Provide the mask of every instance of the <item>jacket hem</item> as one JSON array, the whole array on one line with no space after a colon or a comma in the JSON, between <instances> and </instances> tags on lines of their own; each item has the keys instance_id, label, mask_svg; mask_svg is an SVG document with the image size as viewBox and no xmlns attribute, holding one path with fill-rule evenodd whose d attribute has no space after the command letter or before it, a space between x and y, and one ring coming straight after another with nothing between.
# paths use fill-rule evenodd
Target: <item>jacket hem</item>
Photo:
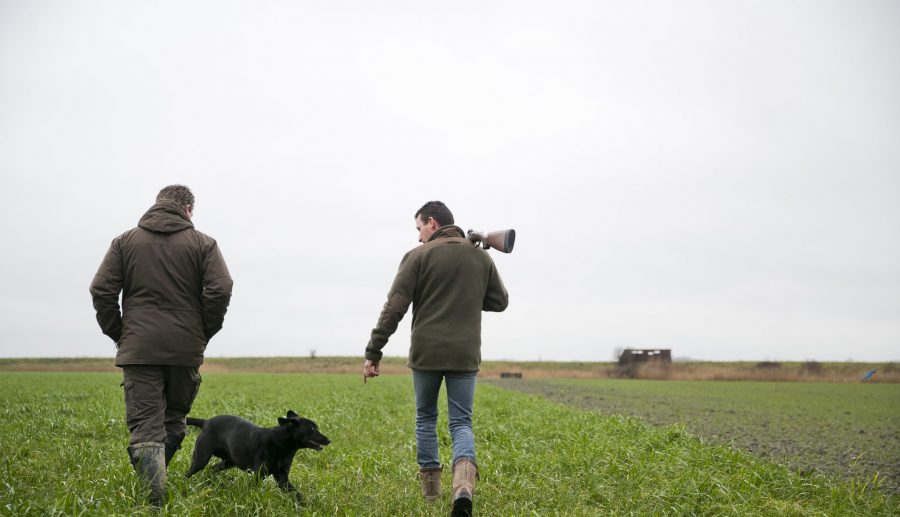
<instances>
[{"instance_id":1,"label":"jacket hem","mask_svg":"<svg viewBox=\"0 0 900 517\"><path fill-rule=\"evenodd\" d=\"M466 373L479 372L481 368L477 367L473 368L457 367L426 366L420 365L414 365L408 362L407 362L406 366L411 369L415 370L428 371L434 371L453 372Z\"/></svg>"}]
</instances>

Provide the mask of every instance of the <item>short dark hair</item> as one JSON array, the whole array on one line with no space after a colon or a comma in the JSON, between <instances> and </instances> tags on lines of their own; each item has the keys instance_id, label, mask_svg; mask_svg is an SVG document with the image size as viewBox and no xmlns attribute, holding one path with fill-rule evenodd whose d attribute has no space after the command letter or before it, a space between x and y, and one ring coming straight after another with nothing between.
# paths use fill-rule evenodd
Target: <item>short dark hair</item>
<instances>
[{"instance_id":1,"label":"short dark hair","mask_svg":"<svg viewBox=\"0 0 900 517\"><path fill-rule=\"evenodd\" d=\"M165 200L169 200L177 202L180 205L185 208L189 206L193 207L195 199L193 194L187 186L175 184L164 187L158 194L156 200L158 202Z\"/></svg>"},{"instance_id":2,"label":"short dark hair","mask_svg":"<svg viewBox=\"0 0 900 517\"><path fill-rule=\"evenodd\" d=\"M422 222L427 223L428 219L432 218L437 222L439 226L451 225L454 224L454 219L452 214L448 207L441 201L429 201L422 206L415 214L415 218L421 217Z\"/></svg>"}]
</instances>

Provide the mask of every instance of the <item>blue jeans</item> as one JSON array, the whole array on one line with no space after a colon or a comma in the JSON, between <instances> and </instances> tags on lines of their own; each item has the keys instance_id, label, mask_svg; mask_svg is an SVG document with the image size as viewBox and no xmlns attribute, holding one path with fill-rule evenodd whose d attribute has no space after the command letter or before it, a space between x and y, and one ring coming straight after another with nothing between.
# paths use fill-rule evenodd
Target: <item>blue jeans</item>
<instances>
[{"instance_id":1,"label":"blue jeans","mask_svg":"<svg viewBox=\"0 0 900 517\"><path fill-rule=\"evenodd\" d=\"M445 372L417 370L413 369L413 380L416 403L416 425L415 430L417 445L417 461L421 467L435 467L440 466L437 430L438 408L437 402L442 380L445 380L448 402L449 429L452 441L453 463L464 456L476 464L474 437L472 426L472 416L477 372Z\"/></svg>"}]
</instances>

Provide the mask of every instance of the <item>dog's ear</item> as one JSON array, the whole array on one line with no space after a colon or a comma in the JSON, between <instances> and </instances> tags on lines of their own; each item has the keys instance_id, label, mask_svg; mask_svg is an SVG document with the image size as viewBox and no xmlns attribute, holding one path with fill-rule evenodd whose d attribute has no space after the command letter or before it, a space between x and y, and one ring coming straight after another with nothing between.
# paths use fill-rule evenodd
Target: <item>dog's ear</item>
<instances>
[{"instance_id":1,"label":"dog's ear","mask_svg":"<svg viewBox=\"0 0 900 517\"><path fill-rule=\"evenodd\" d=\"M279 417L278 420L279 425L284 426L296 425L296 420L294 420L289 418Z\"/></svg>"},{"instance_id":2,"label":"dog's ear","mask_svg":"<svg viewBox=\"0 0 900 517\"><path fill-rule=\"evenodd\" d=\"M299 417L293 410L288 410L287 414L285 415L289 418L291 418L295 419Z\"/></svg>"}]
</instances>

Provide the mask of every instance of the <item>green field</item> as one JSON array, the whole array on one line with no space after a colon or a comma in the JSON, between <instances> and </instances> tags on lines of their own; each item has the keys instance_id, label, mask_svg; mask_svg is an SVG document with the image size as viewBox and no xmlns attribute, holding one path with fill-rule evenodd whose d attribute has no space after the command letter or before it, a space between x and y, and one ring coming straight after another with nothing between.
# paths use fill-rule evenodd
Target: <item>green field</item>
<instances>
[{"instance_id":1,"label":"green field","mask_svg":"<svg viewBox=\"0 0 900 517\"><path fill-rule=\"evenodd\" d=\"M814 473L799 474L787 468L726 447L707 445L680 426L654 428L637 419L607 416L550 402L542 398L481 384L476 400L476 430L481 479L476 496L476 511L482 515L893 515L900 513L900 497L887 495L866 483L846 482ZM188 480L179 475L187 469L196 433L192 431L170 467L170 501L164 511L173 515L287 515L448 515L447 501L428 506L421 501L416 476L411 379L407 375L383 376L364 386L359 375L295 374L206 374L193 415L237 414L267 427L289 408L315 420L333 443L322 452L299 451L290 478L307 499L302 506L279 491L270 479L258 484L249 474L233 470L218 474L201 473ZM127 443L119 375L106 373L1 373L0 378L0 469L2 476L0 511L5 515L131 515L136 505L149 515L124 452ZM440 434L445 462L450 447L445 423ZM449 468L444 475L446 496L450 479Z\"/></svg>"},{"instance_id":2,"label":"green field","mask_svg":"<svg viewBox=\"0 0 900 517\"><path fill-rule=\"evenodd\" d=\"M551 400L607 415L633 416L658 426L682 423L689 432L713 443L733 446L806 472L820 471L831 476L862 482L878 477L882 490L888 493L900 493L900 386L893 384L792 383L776 382L708 382L620 380L505 380L491 381L500 386L546 397Z\"/></svg>"}]
</instances>

